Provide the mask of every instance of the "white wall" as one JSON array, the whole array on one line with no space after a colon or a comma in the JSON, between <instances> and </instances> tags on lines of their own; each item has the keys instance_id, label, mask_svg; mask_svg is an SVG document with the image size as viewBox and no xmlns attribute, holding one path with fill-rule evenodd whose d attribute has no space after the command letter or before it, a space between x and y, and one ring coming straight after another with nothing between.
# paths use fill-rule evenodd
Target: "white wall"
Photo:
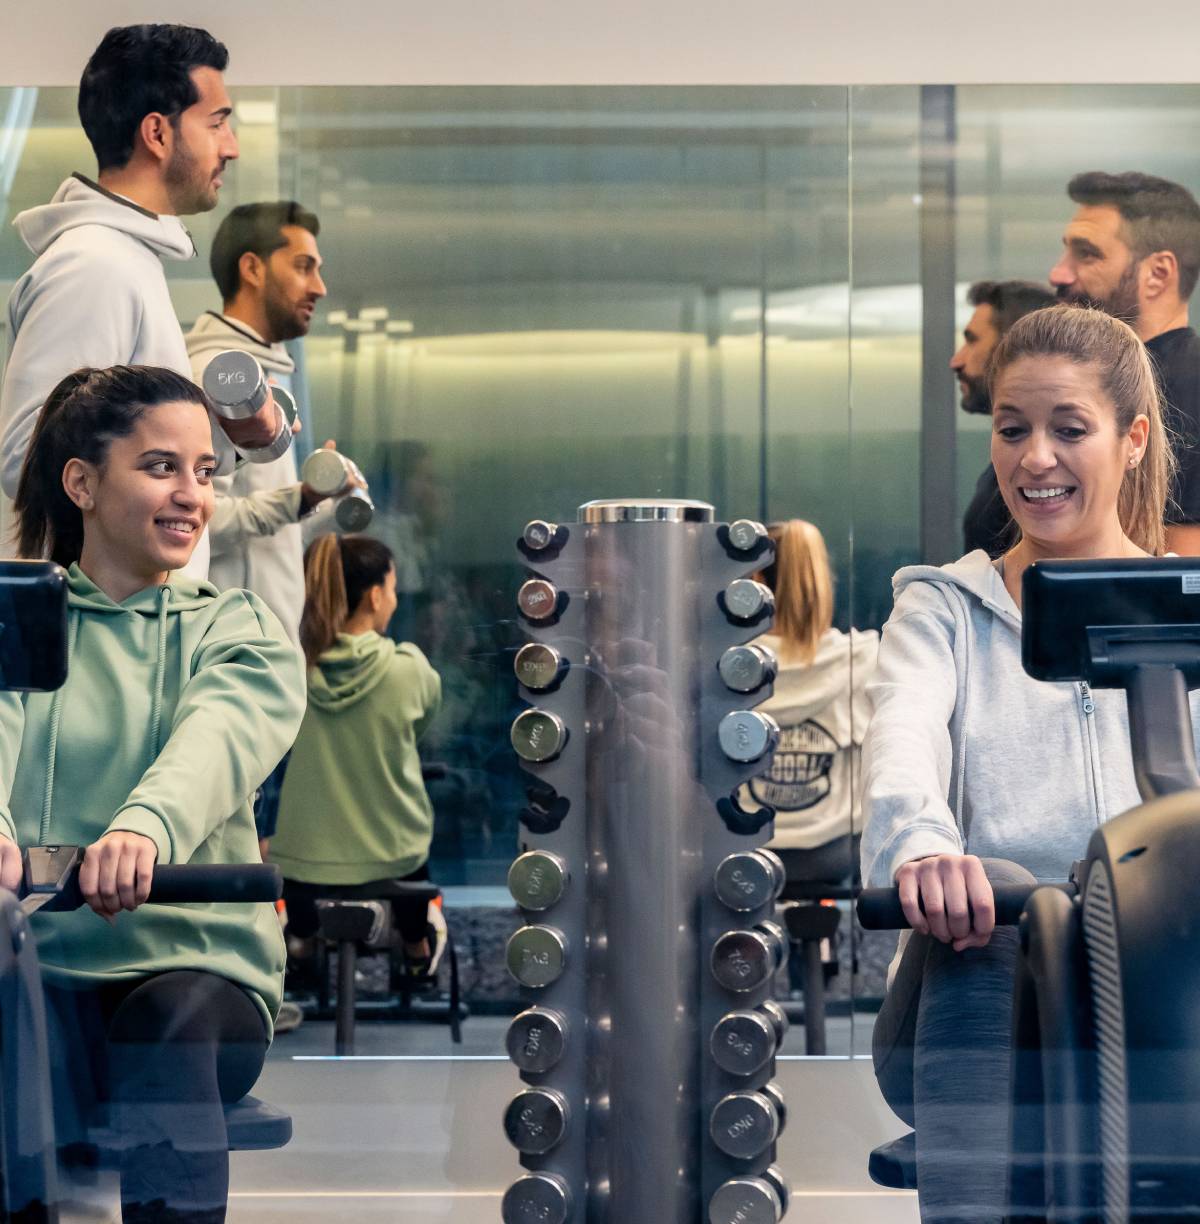
<instances>
[{"instance_id":1,"label":"white wall","mask_svg":"<svg viewBox=\"0 0 1200 1224\"><path fill-rule=\"evenodd\" d=\"M1200 5L1193 0L1163 0L1138 6L1126 0L316 0L48 0L9 0L0 19L0 84L65 85L77 83L81 67L106 27L138 21L175 21L204 25L229 45L233 57L229 80L237 84L732 84L1197 82L1200 78Z\"/></svg>"}]
</instances>

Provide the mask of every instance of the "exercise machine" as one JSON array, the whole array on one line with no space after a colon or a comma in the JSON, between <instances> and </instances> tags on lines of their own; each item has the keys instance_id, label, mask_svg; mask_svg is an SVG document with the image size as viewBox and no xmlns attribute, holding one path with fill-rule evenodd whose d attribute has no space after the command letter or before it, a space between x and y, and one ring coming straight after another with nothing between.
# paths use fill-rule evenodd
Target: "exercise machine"
<instances>
[{"instance_id":1,"label":"exercise machine","mask_svg":"<svg viewBox=\"0 0 1200 1224\"><path fill-rule=\"evenodd\" d=\"M997 921L1020 925L1020 948L1014 994L1014 1083L1009 1220L1120 1221L1200 1216L1200 1041L1195 1020L1200 1006L1200 898L1193 881L1200 858L1200 790L1188 691L1200 687L1200 560L1164 558L1143 560L1049 561L1030 567L1023 579L1023 663L1034 678L1126 691L1134 771L1143 804L1099 826L1066 884L1029 889L997 889ZM866 890L858 902L863 925L879 928L904 925L894 890ZM877 1160L882 1174L908 1184L908 1172Z\"/></svg>"}]
</instances>

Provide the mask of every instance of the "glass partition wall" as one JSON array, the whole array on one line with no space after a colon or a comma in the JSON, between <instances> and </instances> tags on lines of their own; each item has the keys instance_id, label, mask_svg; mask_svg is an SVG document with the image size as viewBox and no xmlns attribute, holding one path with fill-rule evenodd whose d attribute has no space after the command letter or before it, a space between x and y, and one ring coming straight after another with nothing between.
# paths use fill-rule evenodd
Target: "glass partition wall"
<instances>
[{"instance_id":1,"label":"glass partition wall","mask_svg":"<svg viewBox=\"0 0 1200 1224\"><path fill-rule=\"evenodd\" d=\"M318 214L327 296L305 341L293 345L314 427L302 450L331 437L363 467L377 508L372 528L397 555L399 606L390 631L424 649L443 679L444 707L422 745L424 761L444 767L429 786L437 817L431 866L461 940L464 988L475 1010L512 1010L518 996L502 967L504 943L517 918L503 881L517 849L524 788L509 741L509 726L520 709L511 660L523 637L513 598L522 577L514 540L531 517L571 521L579 504L597 497L697 498L714 503L718 518L809 519L824 533L836 579L836 624L854 620L851 533L849 116L846 89L373 88L233 89L241 154L214 213L188 219L200 258L166 268L183 325L220 304L206 265L213 234L229 207L258 199L295 198ZM6 217L47 200L68 173L93 167L69 90L8 90ZM7 225L0 243L0 273L10 285L31 258ZM403 1049L402 1026L384 1044Z\"/></svg>"},{"instance_id":2,"label":"glass partition wall","mask_svg":"<svg viewBox=\"0 0 1200 1224\"><path fill-rule=\"evenodd\" d=\"M966 316L965 288L978 278L1046 278L1071 208L1064 185L1080 169L1141 169L1192 185L1200 181L1200 88L972 87L931 91L906 86L838 88L247 88L233 90L242 153L214 213L189 219L200 259L166 269L184 325L219 304L206 264L215 226L233 204L291 196L319 214L328 295L297 355L314 428L303 449L332 437L365 468L378 510L374 528L398 554L400 604L391 632L418 642L443 676L445 706L424 746L427 761L446 767L430 788L437 814L432 867L464 936L464 984L476 1009L512 1007L516 997L499 965L514 911L502 882L518 843L523 788L507 734L519 706L510 660L522 637L513 597L521 572L513 542L528 518L570 519L582 501L617 495L711 500L719 517L808 518L824 533L836 582L836 626L878 630L891 608L891 574L904 563L951 559L963 510L988 453L987 419L961 414L947 361ZM0 89L0 206L5 218L45 201L72 170L93 167L69 89ZM840 1030L853 986L866 1010L881 992L886 951L852 935L847 914L833 982L835 1050L868 1049L869 1022ZM9 223L0 228L0 286L6 291L31 258ZM929 224L932 207L944 208L945 229Z\"/></svg>"}]
</instances>

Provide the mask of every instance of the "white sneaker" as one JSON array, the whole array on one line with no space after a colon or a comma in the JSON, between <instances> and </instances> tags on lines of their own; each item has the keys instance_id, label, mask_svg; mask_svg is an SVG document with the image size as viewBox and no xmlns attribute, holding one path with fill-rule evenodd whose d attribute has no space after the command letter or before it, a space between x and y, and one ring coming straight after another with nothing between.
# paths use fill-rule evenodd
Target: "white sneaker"
<instances>
[{"instance_id":1,"label":"white sneaker","mask_svg":"<svg viewBox=\"0 0 1200 1224\"><path fill-rule=\"evenodd\" d=\"M279 1011L274 1024L274 1033L278 1035L292 1031L299 1027L303 1020L303 1011L296 1003L286 1000L280 1003Z\"/></svg>"}]
</instances>

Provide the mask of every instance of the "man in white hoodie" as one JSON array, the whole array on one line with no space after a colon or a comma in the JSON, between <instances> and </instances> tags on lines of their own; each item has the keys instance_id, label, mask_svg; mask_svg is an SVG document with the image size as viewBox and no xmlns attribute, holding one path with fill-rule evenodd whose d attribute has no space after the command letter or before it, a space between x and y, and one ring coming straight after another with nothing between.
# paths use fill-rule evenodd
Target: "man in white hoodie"
<instances>
[{"instance_id":1,"label":"man in white hoodie","mask_svg":"<svg viewBox=\"0 0 1200 1224\"><path fill-rule=\"evenodd\" d=\"M234 348L252 354L272 379L289 390L295 365L284 344L307 334L317 302L326 295L318 246L319 218L294 201L238 205L222 222L213 240L209 264L223 302L222 313L204 312L185 338L193 376L200 383L208 363L220 352ZM258 594L276 614L299 646L299 624L305 596L301 521L322 499L299 480L293 448L271 463L242 465L236 472L215 478L216 508L209 529L211 548L210 579L221 588L246 588ZM314 531L331 530L330 515L321 512L305 521Z\"/></svg>"},{"instance_id":2,"label":"man in white hoodie","mask_svg":"<svg viewBox=\"0 0 1200 1224\"><path fill-rule=\"evenodd\" d=\"M78 107L81 121L98 160L98 182L77 174L63 182L50 203L21 213L13 223L37 259L16 283L8 303L10 350L0 397L0 484L6 497L0 539L7 547L12 539L11 505L34 426L47 395L64 376L78 368L138 364L162 366L192 376L182 333L169 296L162 259L191 259L196 250L179 216L210 210L216 205L225 165L238 156L238 143L228 123L232 108L222 77L229 56L225 47L204 30L175 25L139 25L110 29L90 59L81 78ZM231 444L254 447L271 442L278 428L277 410L270 400L256 416L236 423L215 418L214 435L223 464L232 464ZM186 572L202 578L208 575L208 539L201 539Z\"/></svg>"}]
</instances>

